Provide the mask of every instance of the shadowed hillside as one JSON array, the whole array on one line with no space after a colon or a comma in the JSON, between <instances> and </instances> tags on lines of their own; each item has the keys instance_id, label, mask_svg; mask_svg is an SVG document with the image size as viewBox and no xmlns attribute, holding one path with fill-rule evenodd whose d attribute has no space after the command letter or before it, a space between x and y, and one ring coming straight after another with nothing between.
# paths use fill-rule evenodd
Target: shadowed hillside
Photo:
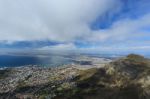
<instances>
[{"instance_id":1,"label":"shadowed hillside","mask_svg":"<svg viewBox=\"0 0 150 99\"><path fill-rule=\"evenodd\" d=\"M150 61L141 56L132 54L126 57L119 59L108 64L107 64L105 68L97 69L88 69L90 70L83 71L76 77L77 87L73 89L69 90L66 90L63 95L59 96L60 97L55 97L55 99L149 99L150 97Z\"/></svg>"}]
</instances>

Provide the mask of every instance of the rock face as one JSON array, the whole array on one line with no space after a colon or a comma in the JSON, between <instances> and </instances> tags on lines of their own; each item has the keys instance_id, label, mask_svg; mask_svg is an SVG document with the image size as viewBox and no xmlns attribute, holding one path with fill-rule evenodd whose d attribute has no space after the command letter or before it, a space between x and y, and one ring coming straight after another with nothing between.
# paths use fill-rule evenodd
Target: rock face
<instances>
[{"instance_id":1,"label":"rock face","mask_svg":"<svg viewBox=\"0 0 150 99\"><path fill-rule=\"evenodd\" d=\"M127 56L111 62L103 67L100 68L80 69L76 67L66 67L54 69L35 68L27 67L22 68L10 69L4 71L0 71L0 99L150 99L150 60L138 55L132 54L131 54Z\"/></svg>"}]
</instances>

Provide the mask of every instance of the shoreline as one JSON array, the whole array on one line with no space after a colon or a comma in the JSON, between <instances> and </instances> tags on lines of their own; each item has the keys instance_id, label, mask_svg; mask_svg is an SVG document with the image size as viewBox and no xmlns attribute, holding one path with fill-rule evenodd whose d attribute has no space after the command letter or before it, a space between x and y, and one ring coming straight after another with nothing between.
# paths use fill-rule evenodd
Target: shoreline
<instances>
[{"instance_id":1,"label":"shoreline","mask_svg":"<svg viewBox=\"0 0 150 99\"><path fill-rule=\"evenodd\" d=\"M20 85L20 82L23 83L24 83L29 86L35 86L48 83L49 82L57 82L57 80L60 81L66 81L66 79L72 79L76 76L77 76L80 71L89 70L87 69L96 68L100 68L104 67L105 64L91 65L86 65L72 64L70 65L64 65L56 67L43 67L36 65L28 65L17 67L4 68L0 70L0 72L4 72L4 73L1 74L4 75L4 78L0 79L0 93L4 92L8 92L14 90L19 85L19 86L22 86L22 84ZM6 74L5 72L6 71Z\"/></svg>"},{"instance_id":2,"label":"shoreline","mask_svg":"<svg viewBox=\"0 0 150 99\"><path fill-rule=\"evenodd\" d=\"M26 98L33 99L62 99L62 97L65 97L65 99L77 99L79 94L81 98L82 97L86 96L87 98L83 98L83 99L87 99L89 97L94 97L90 99L99 99L99 97L111 97L111 95L119 95L120 97L120 93L125 92L124 95L126 96L128 92L133 91L130 93L136 93L134 97L139 97L136 95L144 93L142 91L148 95L150 95L149 91L150 74L150 60L145 58L142 56L132 54L125 57L109 62L110 63L100 61L101 64L97 64L99 63L97 59L92 61L96 64L92 64L88 62L89 59L83 58L83 60L86 59L86 62L79 65L80 64L65 65L61 67L52 68L50 67L43 68L43 67L32 66L28 66L12 68L3 70L0 70L0 98L9 99L28 99ZM132 98L132 94L131 97L126 99L135 99L137 98ZM141 93L136 91L140 89ZM88 94L94 92L96 94ZM105 96L102 95L109 94Z\"/></svg>"}]
</instances>

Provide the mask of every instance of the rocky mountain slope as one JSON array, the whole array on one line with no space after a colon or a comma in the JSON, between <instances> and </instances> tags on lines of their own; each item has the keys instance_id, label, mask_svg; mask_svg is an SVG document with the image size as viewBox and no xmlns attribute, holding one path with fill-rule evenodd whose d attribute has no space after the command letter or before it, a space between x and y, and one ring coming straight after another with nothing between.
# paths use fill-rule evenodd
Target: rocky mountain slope
<instances>
[{"instance_id":1,"label":"rocky mountain slope","mask_svg":"<svg viewBox=\"0 0 150 99\"><path fill-rule=\"evenodd\" d=\"M126 57L121 58L113 61L103 67L100 68L80 69L78 67L70 66L72 67L67 67L56 69L50 69L38 68L36 67L31 69L31 67L22 68L18 69L8 69L4 71L0 71L0 99L150 99L150 60L138 55L132 54L131 54ZM19 78L14 80L15 76L17 78ZM17 77L19 76L20 78Z\"/></svg>"},{"instance_id":2,"label":"rocky mountain slope","mask_svg":"<svg viewBox=\"0 0 150 99\"><path fill-rule=\"evenodd\" d=\"M91 69L84 71L83 71L77 76L75 80L77 84L78 85L74 88L69 90L63 91L65 92L61 95L55 98L56 99L150 99L150 60L138 55L131 54L126 57L116 60L106 65L105 68L96 69L96 68Z\"/></svg>"}]
</instances>

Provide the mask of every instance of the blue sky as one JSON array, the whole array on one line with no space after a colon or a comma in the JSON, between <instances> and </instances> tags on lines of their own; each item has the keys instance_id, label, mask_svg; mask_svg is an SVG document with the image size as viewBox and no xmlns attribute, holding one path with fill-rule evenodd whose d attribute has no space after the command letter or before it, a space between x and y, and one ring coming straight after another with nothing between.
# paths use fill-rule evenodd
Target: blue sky
<instances>
[{"instance_id":1,"label":"blue sky","mask_svg":"<svg viewBox=\"0 0 150 99\"><path fill-rule=\"evenodd\" d=\"M78 51L85 52L83 51L100 53L102 52L106 53L111 52L118 53L116 52L125 53L143 53L145 54L150 53L150 2L149 0L27 0L23 1L13 0L1 0L0 3L0 50L4 52L4 49L10 50L14 49L19 50L27 49L32 50L45 50L49 51L54 50L67 50Z\"/></svg>"}]
</instances>

